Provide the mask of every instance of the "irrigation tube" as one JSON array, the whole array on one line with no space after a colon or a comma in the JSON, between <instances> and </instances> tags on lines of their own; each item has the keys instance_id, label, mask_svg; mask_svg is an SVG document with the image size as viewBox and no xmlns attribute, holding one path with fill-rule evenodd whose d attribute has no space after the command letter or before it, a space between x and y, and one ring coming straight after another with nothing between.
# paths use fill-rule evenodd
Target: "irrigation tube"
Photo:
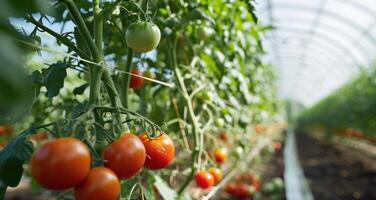
<instances>
[{"instance_id":1,"label":"irrigation tube","mask_svg":"<svg viewBox=\"0 0 376 200\"><path fill-rule=\"evenodd\" d=\"M288 130L286 142L284 152L284 161L285 165L284 176L285 184L286 196L288 200L313 200L313 197L309 187L303 173L303 171L298 159L297 148L295 134L292 130Z\"/></svg>"}]
</instances>

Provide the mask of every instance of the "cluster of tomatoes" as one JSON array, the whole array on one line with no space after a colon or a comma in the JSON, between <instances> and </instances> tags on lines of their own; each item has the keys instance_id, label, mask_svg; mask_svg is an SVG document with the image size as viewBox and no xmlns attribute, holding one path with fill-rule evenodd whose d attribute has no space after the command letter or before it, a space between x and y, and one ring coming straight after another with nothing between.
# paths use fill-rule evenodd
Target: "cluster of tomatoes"
<instances>
[{"instance_id":1,"label":"cluster of tomatoes","mask_svg":"<svg viewBox=\"0 0 376 200\"><path fill-rule=\"evenodd\" d=\"M274 196L278 195L282 192L284 188L284 184L283 180L279 177L273 177L269 182L265 183L262 189L262 192L267 195Z\"/></svg>"},{"instance_id":2,"label":"cluster of tomatoes","mask_svg":"<svg viewBox=\"0 0 376 200\"><path fill-rule=\"evenodd\" d=\"M233 197L242 199L251 197L254 193L260 191L261 187L261 182L258 176L257 176L253 173L249 172L236 176L234 180L227 183L226 183L225 187L225 191L230 195Z\"/></svg>"},{"instance_id":3,"label":"cluster of tomatoes","mask_svg":"<svg viewBox=\"0 0 376 200\"><path fill-rule=\"evenodd\" d=\"M195 175L195 181L197 185L198 186L203 189L205 189L209 188L218 182L222 177L222 171L218 168L212 167L207 170L199 170ZM214 151L214 156L216 163L221 164L227 160L227 156L228 152L226 148L219 148Z\"/></svg>"},{"instance_id":4,"label":"cluster of tomatoes","mask_svg":"<svg viewBox=\"0 0 376 200\"><path fill-rule=\"evenodd\" d=\"M120 193L120 183L119 179L127 179L135 175L144 167L153 170L162 169L170 164L175 154L175 147L173 142L169 136L164 133L153 139L149 138L146 132L137 136L133 134L126 133L110 144L103 149L102 154L103 166L91 168L91 154L86 144L76 138L68 137L50 140L40 145L33 153L30 163L31 176L42 186L48 189L59 190L74 188L74 195L76 200L93 200L97 199L106 200L113 200L117 199Z\"/></svg>"}]
</instances>

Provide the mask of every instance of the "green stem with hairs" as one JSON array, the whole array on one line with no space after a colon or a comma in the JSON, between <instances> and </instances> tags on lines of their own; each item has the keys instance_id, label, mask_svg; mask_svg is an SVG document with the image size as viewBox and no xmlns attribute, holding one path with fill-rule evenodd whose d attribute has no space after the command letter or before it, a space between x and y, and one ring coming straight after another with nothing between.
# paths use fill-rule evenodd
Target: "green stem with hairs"
<instances>
[{"instance_id":1,"label":"green stem with hairs","mask_svg":"<svg viewBox=\"0 0 376 200\"><path fill-rule=\"evenodd\" d=\"M175 39L172 43L172 45L170 41L170 54L171 64L174 70L175 78L177 79L178 85L180 89L186 104L188 111L189 116L192 123L192 127L194 142L194 146L193 148L191 166L190 173L179 189L178 194L180 197L193 178L194 174L198 167L197 163L198 161L201 145L199 145L200 141L199 133L200 131L200 127L197 120L192 104L192 100L189 94L185 85L183 77L178 66L177 58L176 53L176 46L177 42Z\"/></svg>"},{"instance_id":2,"label":"green stem with hairs","mask_svg":"<svg viewBox=\"0 0 376 200\"><path fill-rule=\"evenodd\" d=\"M128 101L129 87L131 75L124 73L121 77L121 98L122 104L124 108L128 108ZM131 73L130 72L132 71L132 67L133 51L131 48L128 48L127 63L126 62L125 72Z\"/></svg>"},{"instance_id":3,"label":"green stem with hairs","mask_svg":"<svg viewBox=\"0 0 376 200\"><path fill-rule=\"evenodd\" d=\"M60 0L65 3L71 15L86 43L89 48L90 52L91 52L93 61L97 63L103 63L103 55L98 49L96 45L100 43L100 47L102 42L103 41L95 40L99 42L94 42L93 39L85 22L73 0ZM89 97L88 108L95 105L99 102L101 81L103 71L104 67L96 65L92 65L89 70L90 74L90 92ZM100 25L101 21L96 21L99 17L94 17L95 23L95 27L94 25L96 35L102 36L103 26L103 19L102 21L102 25ZM101 11L96 11L99 7L99 0L94 0L93 2L94 16L96 16Z\"/></svg>"}]
</instances>

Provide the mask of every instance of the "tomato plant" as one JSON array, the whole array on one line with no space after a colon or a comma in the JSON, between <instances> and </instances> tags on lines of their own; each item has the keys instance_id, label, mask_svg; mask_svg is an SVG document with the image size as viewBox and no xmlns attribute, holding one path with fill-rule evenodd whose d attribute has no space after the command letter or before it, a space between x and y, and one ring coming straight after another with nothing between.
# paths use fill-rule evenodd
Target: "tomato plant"
<instances>
[{"instance_id":1,"label":"tomato plant","mask_svg":"<svg viewBox=\"0 0 376 200\"><path fill-rule=\"evenodd\" d=\"M60 138L45 142L36 149L31 158L30 163L30 170L33 177L39 184L46 188L60 190L69 188L75 186L85 178L89 171L91 162L91 158L90 153L86 145L79 140L74 138Z\"/></svg>"},{"instance_id":2,"label":"tomato plant","mask_svg":"<svg viewBox=\"0 0 376 200\"><path fill-rule=\"evenodd\" d=\"M117 196L115 178L107 191L92 182L107 173L109 178L114 175L99 166L107 167L120 179L128 179L121 182L120 196L135 199L210 199L225 181L231 179L234 172L247 169L251 161L268 147L279 138L280 129L263 125L263 132L256 137L253 130L256 124L279 124L281 120L280 104L276 96L276 77L273 68L263 60L264 51L261 39L271 27L259 24L254 14L254 7L251 1L180 1L146 1L56 0L54 6L40 4L35 0L25 2L5 0L12 9L0 16L0 26L7 31L0 31L0 55L3 59L0 65L0 124L14 124L14 134L0 136L0 142L10 142L0 152L0 200L7 187L16 187L24 176L30 176L22 170L30 165L32 177L45 188L36 187L35 191L51 198L79 198L107 198L100 195ZM64 163L75 148L65 149L59 141L65 138L83 143L87 156L83 165L70 169L76 162ZM62 163L53 170L41 171L50 167L33 157L40 154L40 149L56 147L48 139L57 143L56 150L42 161L52 165L57 157ZM64 189L74 186L77 191L45 192L44 189ZM143 87L148 82L141 77L129 74L141 75L153 79L153 84ZM208 188L208 193L190 184L195 181L202 188ZM218 166L221 162L221 169L200 170ZM192 186L200 192L191 193ZM225 129L226 135L217 135ZM138 136L130 133L145 133Z\"/></svg>"},{"instance_id":3,"label":"tomato plant","mask_svg":"<svg viewBox=\"0 0 376 200\"><path fill-rule=\"evenodd\" d=\"M146 156L145 146L140 139L136 136L132 134L125 134L112 143L105 147L102 153L102 157L104 161L104 165L114 171L119 178L129 178L137 174L142 168L145 162Z\"/></svg>"},{"instance_id":4,"label":"tomato plant","mask_svg":"<svg viewBox=\"0 0 376 200\"><path fill-rule=\"evenodd\" d=\"M171 163L173 158L175 154L175 146L173 142L169 136L165 133L163 133L155 138L151 139L150 139L146 133L144 133L139 136L140 138L144 144L146 151L146 158L144 166L147 168L155 170L157 169L161 169L167 166Z\"/></svg>"},{"instance_id":5,"label":"tomato plant","mask_svg":"<svg viewBox=\"0 0 376 200\"><path fill-rule=\"evenodd\" d=\"M94 199L103 200L116 200L120 193L120 182L115 173L109 169L104 167L97 167L92 169L91 169L85 179L77 185L75 186L74 191L74 195L76 200L96 200Z\"/></svg>"}]
</instances>

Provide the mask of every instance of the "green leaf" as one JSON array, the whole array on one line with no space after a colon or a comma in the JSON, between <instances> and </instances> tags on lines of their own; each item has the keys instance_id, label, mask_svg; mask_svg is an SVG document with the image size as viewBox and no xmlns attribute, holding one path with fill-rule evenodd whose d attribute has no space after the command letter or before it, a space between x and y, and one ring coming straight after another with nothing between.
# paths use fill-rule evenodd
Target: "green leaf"
<instances>
[{"instance_id":1,"label":"green leaf","mask_svg":"<svg viewBox=\"0 0 376 200\"><path fill-rule=\"evenodd\" d=\"M249 12L251 15L254 22L256 23L258 22L258 18L256 12L256 7L255 3L256 4L255 0L246 0L247 7Z\"/></svg>"},{"instance_id":2,"label":"green leaf","mask_svg":"<svg viewBox=\"0 0 376 200\"><path fill-rule=\"evenodd\" d=\"M75 95L79 95L83 94L85 90L89 85L87 82L86 84L84 84L78 87L74 88L73 93Z\"/></svg>"},{"instance_id":3,"label":"green leaf","mask_svg":"<svg viewBox=\"0 0 376 200\"><path fill-rule=\"evenodd\" d=\"M213 18L212 18L204 12L198 9L195 9L191 11L188 15L186 20L189 21L193 21L199 19L203 19L208 21L212 24L215 24L215 22Z\"/></svg>"},{"instance_id":4,"label":"green leaf","mask_svg":"<svg viewBox=\"0 0 376 200\"><path fill-rule=\"evenodd\" d=\"M30 129L20 134L11 141L0 153L0 181L8 186L14 187L18 185L21 179L23 171L23 167L22 166L25 161L29 160L34 148L33 144L27 140L27 136L31 134L35 133L35 129Z\"/></svg>"},{"instance_id":5,"label":"green leaf","mask_svg":"<svg viewBox=\"0 0 376 200\"><path fill-rule=\"evenodd\" d=\"M162 178L156 175L154 177L155 181L154 185L157 189L164 200L172 200L177 198L177 193L171 188L167 185Z\"/></svg>"},{"instance_id":6,"label":"green leaf","mask_svg":"<svg viewBox=\"0 0 376 200\"><path fill-rule=\"evenodd\" d=\"M67 74L66 72L67 64L60 62L51 65L48 69L44 71L44 85L46 86L47 90L46 96L49 98L53 98L59 94L60 89L64 87L64 80Z\"/></svg>"},{"instance_id":7,"label":"green leaf","mask_svg":"<svg viewBox=\"0 0 376 200\"><path fill-rule=\"evenodd\" d=\"M121 184L121 197L126 197L127 199L129 195L133 186L137 184L138 180L137 177L134 177L130 179L125 180L127 181L122 181ZM134 190L133 192L135 192Z\"/></svg>"},{"instance_id":8,"label":"green leaf","mask_svg":"<svg viewBox=\"0 0 376 200\"><path fill-rule=\"evenodd\" d=\"M154 179L154 177L153 177L149 175L150 176L146 176L147 178L146 184L146 188L142 187L143 189L144 196L146 199L147 200L155 200L155 195L153 187Z\"/></svg>"}]
</instances>

